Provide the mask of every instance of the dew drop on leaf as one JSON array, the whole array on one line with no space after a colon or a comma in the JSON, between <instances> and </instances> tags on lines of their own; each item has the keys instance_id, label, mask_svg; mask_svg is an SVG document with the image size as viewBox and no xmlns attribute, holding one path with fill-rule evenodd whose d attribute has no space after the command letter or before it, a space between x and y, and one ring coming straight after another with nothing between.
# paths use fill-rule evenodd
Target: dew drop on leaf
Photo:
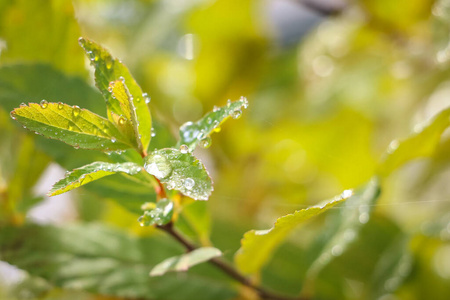
<instances>
[{"instance_id":1,"label":"dew drop on leaf","mask_svg":"<svg viewBox=\"0 0 450 300\"><path fill-rule=\"evenodd\" d=\"M211 146L212 140L208 135L207 137L206 137L201 140L200 139L199 145L204 148L209 148Z\"/></svg>"},{"instance_id":2,"label":"dew drop on leaf","mask_svg":"<svg viewBox=\"0 0 450 300\"><path fill-rule=\"evenodd\" d=\"M115 143L116 142L116 138L114 137L112 137L111 140L112 143Z\"/></svg>"},{"instance_id":3,"label":"dew drop on leaf","mask_svg":"<svg viewBox=\"0 0 450 300\"><path fill-rule=\"evenodd\" d=\"M242 113L243 112L239 109L237 109L233 111L231 115L233 119L237 119L241 117Z\"/></svg>"},{"instance_id":4,"label":"dew drop on leaf","mask_svg":"<svg viewBox=\"0 0 450 300\"><path fill-rule=\"evenodd\" d=\"M58 109L61 109L59 110L63 109L64 106L62 102L58 102L58 107L57 105Z\"/></svg>"},{"instance_id":5,"label":"dew drop on leaf","mask_svg":"<svg viewBox=\"0 0 450 300\"><path fill-rule=\"evenodd\" d=\"M187 178L184 183L184 187L189 190L190 190L194 187L195 183L195 181L191 178Z\"/></svg>"},{"instance_id":6,"label":"dew drop on leaf","mask_svg":"<svg viewBox=\"0 0 450 300\"><path fill-rule=\"evenodd\" d=\"M188 146L183 144L183 145L180 146L180 152L184 154L188 153L189 152L189 148Z\"/></svg>"},{"instance_id":7,"label":"dew drop on leaf","mask_svg":"<svg viewBox=\"0 0 450 300\"><path fill-rule=\"evenodd\" d=\"M125 78L122 76L121 75L118 79L123 83L125 83Z\"/></svg>"},{"instance_id":8,"label":"dew drop on leaf","mask_svg":"<svg viewBox=\"0 0 450 300\"><path fill-rule=\"evenodd\" d=\"M48 101L44 100L41 100L40 102L40 106L43 110L44 109L48 107Z\"/></svg>"},{"instance_id":9,"label":"dew drop on leaf","mask_svg":"<svg viewBox=\"0 0 450 300\"><path fill-rule=\"evenodd\" d=\"M80 107L75 105L76 106L73 106L72 114L74 119L77 119L79 116L81 111Z\"/></svg>"},{"instance_id":10,"label":"dew drop on leaf","mask_svg":"<svg viewBox=\"0 0 450 300\"><path fill-rule=\"evenodd\" d=\"M155 155L151 155L147 156L145 161L144 168L148 173L153 175L159 179L162 179L168 177L172 172L172 168L168 160L163 156L156 154Z\"/></svg>"},{"instance_id":11,"label":"dew drop on leaf","mask_svg":"<svg viewBox=\"0 0 450 300\"><path fill-rule=\"evenodd\" d=\"M118 121L119 125L124 125L125 123L125 118L122 116L121 116Z\"/></svg>"},{"instance_id":12,"label":"dew drop on leaf","mask_svg":"<svg viewBox=\"0 0 450 300\"><path fill-rule=\"evenodd\" d=\"M113 61L111 57L112 56L107 56L105 59L106 68L108 69L112 69L111 68L113 64Z\"/></svg>"}]
</instances>

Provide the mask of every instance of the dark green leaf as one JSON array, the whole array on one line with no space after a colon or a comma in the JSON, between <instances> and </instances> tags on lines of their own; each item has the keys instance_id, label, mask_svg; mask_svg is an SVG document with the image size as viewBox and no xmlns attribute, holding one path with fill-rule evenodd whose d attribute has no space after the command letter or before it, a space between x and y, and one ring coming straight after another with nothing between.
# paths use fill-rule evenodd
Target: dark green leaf
<instances>
[{"instance_id":1,"label":"dark green leaf","mask_svg":"<svg viewBox=\"0 0 450 300\"><path fill-rule=\"evenodd\" d=\"M213 190L211 178L209 176L203 164L190 153L184 153L177 149L168 148L154 151L153 153L145 158L145 163L144 167L148 173L152 174L162 182L166 184L168 189L174 189L179 191L185 195L196 200L207 200Z\"/></svg>"},{"instance_id":2,"label":"dark green leaf","mask_svg":"<svg viewBox=\"0 0 450 300\"><path fill-rule=\"evenodd\" d=\"M206 114L203 118L196 122L188 122L182 125L179 131L180 139L178 146L186 145L192 152L199 144L207 149L211 143L210 134L220 130L220 126L227 118L231 117L236 119L240 117L242 113L242 108L248 108L248 100L242 96L240 100L233 102L229 101L227 105L222 107L215 107L213 111Z\"/></svg>"},{"instance_id":3,"label":"dark green leaf","mask_svg":"<svg viewBox=\"0 0 450 300\"><path fill-rule=\"evenodd\" d=\"M318 215L328 210L337 204L342 202L352 195L351 191L345 191L339 196L318 206L315 206L300 210L288 215L278 218L273 227L267 230L252 230L245 233L241 241L241 247L235 255L235 262L238 268L243 272L247 274L253 274L259 272L272 256L275 250L297 226Z\"/></svg>"},{"instance_id":4,"label":"dark green leaf","mask_svg":"<svg viewBox=\"0 0 450 300\"><path fill-rule=\"evenodd\" d=\"M115 229L106 228L96 224L90 225L75 225L59 228L48 226L28 225L24 227L11 227L3 228L0 232L0 242L1 248L0 259L27 271L34 276L39 276L62 288L77 290L82 290L94 293L119 297L159 300L189 300L196 299L201 300L218 299L223 300L233 298L237 293L227 284L219 281L212 271L193 270L181 278L170 273L162 277L152 277L148 275L152 267L169 256L179 255L183 250L175 243L163 238L135 238Z\"/></svg>"},{"instance_id":5,"label":"dark green leaf","mask_svg":"<svg viewBox=\"0 0 450 300\"><path fill-rule=\"evenodd\" d=\"M153 268L150 273L150 276L159 276L163 275L168 272L173 271L178 272L183 271L187 271L191 267L196 265L207 261L213 258L218 257L222 255L222 253L219 249L211 247L203 247L192 251L186 254L169 258L160 263Z\"/></svg>"},{"instance_id":6,"label":"dark green leaf","mask_svg":"<svg viewBox=\"0 0 450 300\"><path fill-rule=\"evenodd\" d=\"M48 195L53 196L58 195L64 193L101 178L110 175L120 172L125 173L130 175L134 175L141 171L142 167L136 164L131 162L125 163L118 163L114 164L105 162L95 162L90 164L76 169L68 173L65 178L55 183Z\"/></svg>"},{"instance_id":7,"label":"dark green leaf","mask_svg":"<svg viewBox=\"0 0 450 300\"><path fill-rule=\"evenodd\" d=\"M87 110L74 106L73 107L62 103L49 103L44 100L39 104L31 103L27 106L23 105L19 108L14 109L11 113L11 116L29 129L43 135L48 138L57 139L77 148L102 150L103 151L112 151L130 148L127 140L122 136L111 122Z\"/></svg>"},{"instance_id":8,"label":"dark green leaf","mask_svg":"<svg viewBox=\"0 0 450 300\"><path fill-rule=\"evenodd\" d=\"M125 65L119 60L112 57L108 51L97 44L87 39L81 38L79 41L95 68L95 78L96 84L106 100L108 111L108 117L111 121L115 121L114 115L126 117L134 114L135 122L133 125L136 130L136 136L142 145L139 149L141 153L145 153L151 139L151 116L147 105L149 97L143 93L141 89L134 79ZM113 87L110 88L111 83L114 86L118 81L122 82L125 86L129 94L127 98L113 96Z\"/></svg>"}]
</instances>

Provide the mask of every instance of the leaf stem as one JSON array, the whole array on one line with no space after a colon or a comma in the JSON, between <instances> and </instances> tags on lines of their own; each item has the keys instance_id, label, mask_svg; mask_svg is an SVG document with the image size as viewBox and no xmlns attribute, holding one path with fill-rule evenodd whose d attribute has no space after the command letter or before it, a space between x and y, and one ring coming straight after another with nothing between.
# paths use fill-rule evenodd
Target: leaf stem
<instances>
[{"instance_id":1,"label":"leaf stem","mask_svg":"<svg viewBox=\"0 0 450 300\"><path fill-rule=\"evenodd\" d=\"M261 299L269 300L308 300L308 298L302 297L296 298L279 295L271 292L265 289L254 284L250 279L246 277L228 263L223 260L219 258L214 258L208 261L214 265L232 278L237 281L243 285L248 287L252 289L257 292ZM157 226L157 228L161 229L167 233L178 242L184 246L188 253L198 248L179 233L175 230L172 222L165 225Z\"/></svg>"}]
</instances>

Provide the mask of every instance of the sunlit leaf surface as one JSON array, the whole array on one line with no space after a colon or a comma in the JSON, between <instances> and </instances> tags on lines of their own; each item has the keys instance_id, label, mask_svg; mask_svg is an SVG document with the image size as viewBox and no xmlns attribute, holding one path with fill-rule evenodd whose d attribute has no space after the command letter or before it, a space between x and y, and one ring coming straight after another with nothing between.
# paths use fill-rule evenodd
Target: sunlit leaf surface
<instances>
[{"instance_id":1,"label":"sunlit leaf surface","mask_svg":"<svg viewBox=\"0 0 450 300\"><path fill-rule=\"evenodd\" d=\"M288 215L278 218L273 227L267 230L252 230L245 233L241 241L241 247L235 255L235 262L237 267L243 272L248 274L257 273L267 262L271 257L274 251L297 226L318 215L349 198L353 194L349 189L332 200L321 205L315 206L300 210Z\"/></svg>"},{"instance_id":2,"label":"sunlit leaf surface","mask_svg":"<svg viewBox=\"0 0 450 300\"><path fill-rule=\"evenodd\" d=\"M177 149L172 149L168 148L155 151L145 158L145 168L147 172L155 176L163 183L165 183L168 189L174 189L179 191L185 195L197 200L207 200L211 194L213 189L211 179L203 164L191 154L186 151L183 152Z\"/></svg>"},{"instance_id":3,"label":"sunlit leaf surface","mask_svg":"<svg viewBox=\"0 0 450 300\"><path fill-rule=\"evenodd\" d=\"M233 102L229 101L226 106L220 107L215 107L213 111L206 114L203 118L196 122L188 122L182 125L179 132L180 137L180 141L178 142L178 146L186 145L191 152L199 145L207 149L210 146L211 142L210 134L220 131L220 126L224 121L230 117L237 119L242 115L242 109L248 107L248 100L243 97L239 100Z\"/></svg>"},{"instance_id":4,"label":"sunlit leaf surface","mask_svg":"<svg viewBox=\"0 0 450 300\"><path fill-rule=\"evenodd\" d=\"M142 167L136 164L131 162L127 163L116 163L116 164L104 162L95 162L90 164L74 170L68 173L65 178L55 183L48 195L53 196L58 195L64 193L101 178L110 175L120 172L125 173L130 175L134 175L141 171Z\"/></svg>"},{"instance_id":5,"label":"sunlit leaf surface","mask_svg":"<svg viewBox=\"0 0 450 300\"><path fill-rule=\"evenodd\" d=\"M102 93L106 101L109 112L124 117L134 114L135 122L133 125L138 132L137 137L141 141L142 145L141 152L146 152L151 138L151 116L147 105L149 101L147 94L144 94L139 86L130 73L127 67L119 60L112 57L108 51L97 44L87 39L80 38L80 44L85 50L88 57L91 61L95 68L95 77L96 85ZM114 86L119 81L125 84L129 93L127 100L121 93L119 97L113 96L113 89L109 87L111 82ZM114 121L113 117L109 115L110 120Z\"/></svg>"},{"instance_id":6,"label":"sunlit leaf surface","mask_svg":"<svg viewBox=\"0 0 450 300\"><path fill-rule=\"evenodd\" d=\"M81 109L77 106L71 106L61 103L49 103L44 100L39 104L32 103L20 107L11 112L11 116L21 123L25 127L46 137L62 141L76 148L93 149L104 151L112 151L130 148L126 140L118 131L112 123L105 119L85 109Z\"/></svg>"},{"instance_id":7,"label":"sunlit leaf surface","mask_svg":"<svg viewBox=\"0 0 450 300\"><path fill-rule=\"evenodd\" d=\"M409 137L403 140L396 140L392 141L379 168L379 173L383 175L387 175L407 162L414 159L432 155L439 143L442 133L450 126L450 107L441 112L432 119L424 124L417 125L416 132Z\"/></svg>"},{"instance_id":8,"label":"sunlit leaf surface","mask_svg":"<svg viewBox=\"0 0 450 300\"><path fill-rule=\"evenodd\" d=\"M188 253L178 256L169 258L160 263L153 268L150 273L150 276L159 276L163 275L168 272L173 271L178 272L183 271L187 271L191 267L196 265L207 261L213 258L218 257L222 255L222 253L219 249L211 247L202 247L204 248L199 248Z\"/></svg>"}]
</instances>

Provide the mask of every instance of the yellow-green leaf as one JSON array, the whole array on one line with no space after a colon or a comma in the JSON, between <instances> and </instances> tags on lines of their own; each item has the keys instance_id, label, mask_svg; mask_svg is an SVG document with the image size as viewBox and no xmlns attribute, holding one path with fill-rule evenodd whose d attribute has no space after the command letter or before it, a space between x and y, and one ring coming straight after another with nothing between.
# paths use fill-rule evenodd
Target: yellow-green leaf
<instances>
[{"instance_id":1,"label":"yellow-green leaf","mask_svg":"<svg viewBox=\"0 0 450 300\"><path fill-rule=\"evenodd\" d=\"M95 162L88 165L75 169L67 174L66 177L54 184L51 190L47 195L52 196L58 195L64 193L101 178L110 175L120 172L125 173L130 175L134 175L141 171L142 167L134 163L129 162L127 163L116 163L116 164L104 162Z\"/></svg>"},{"instance_id":2,"label":"yellow-green leaf","mask_svg":"<svg viewBox=\"0 0 450 300\"><path fill-rule=\"evenodd\" d=\"M191 267L196 265L207 261L213 258L218 257L222 255L222 253L219 249L211 247L203 247L192 251L186 254L169 258L158 264L150 271L150 276L160 276L170 271L177 271L175 272L183 271L187 271Z\"/></svg>"},{"instance_id":3,"label":"yellow-green leaf","mask_svg":"<svg viewBox=\"0 0 450 300\"><path fill-rule=\"evenodd\" d=\"M94 149L104 151L110 151L123 150L131 147L128 142L119 132L113 124L106 119L87 110L75 106L71 106L61 103L48 103L42 100L41 104L31 103L28 105L22 105L11 112L11 116L27 128L46 137L62 141L76 148L89 149Z\"/></svg>"},{"instance_id":4,"label":"yellow-green leaf","mask_svg":"<svg viewBox=\"0 0 450 300\"><path fill-rule=\"evenodd\" d=\"M111 121L115 121L111 113L125 117L131 113L135 113L136 121L137 135L142 144L142 149L141 153L145 154L151 139L151 115L147 105L149 100L147 94L143 93L140 87L134 79L125 65L119 60L115 58L105 49L94 42L84 38L80 38L79 42L85 51L95 68L95 81L97 86L106 100L108 111L108 117ZM112 88L109 87L112 82L113 86L118 80L126 84L131 99L126 99L114 97Z\"/></svg>"},{"instance_id":5,"label":"yellow-green leaf","mask_svg":"<svg viewBox=\"0 0 450 300\"><path fill-rule=\"evenodd\" d=\"M346 190L341 195L321 205L315 206L300 210L288 215L278 218L273 227L267 230L252 230L245 233L241 243L241 247L235 255L235 263L239 270L247 274L251 274L259 272L262 267L266 264L273 254L275 250L297 226L318 215L326 211L337 204L342 202L352 195L352 191Z\"/></svg>"},{"instance_id":6,"label":"yellow-green leaf","mask_svg":"<svg viewBox=\"0 0 450 300\"><path fill-rule=\"evenodd\" d=\"M387 176L393 171L409 161L417 158L431 156L434 152L439 143L442 134L450 125L450 107L441 112L425 124L421 124L417 126L415 132L409 137L401 141L396 140L392 141L379 167L378 172L381 175Z\"/></svg>"}]
</instances>

